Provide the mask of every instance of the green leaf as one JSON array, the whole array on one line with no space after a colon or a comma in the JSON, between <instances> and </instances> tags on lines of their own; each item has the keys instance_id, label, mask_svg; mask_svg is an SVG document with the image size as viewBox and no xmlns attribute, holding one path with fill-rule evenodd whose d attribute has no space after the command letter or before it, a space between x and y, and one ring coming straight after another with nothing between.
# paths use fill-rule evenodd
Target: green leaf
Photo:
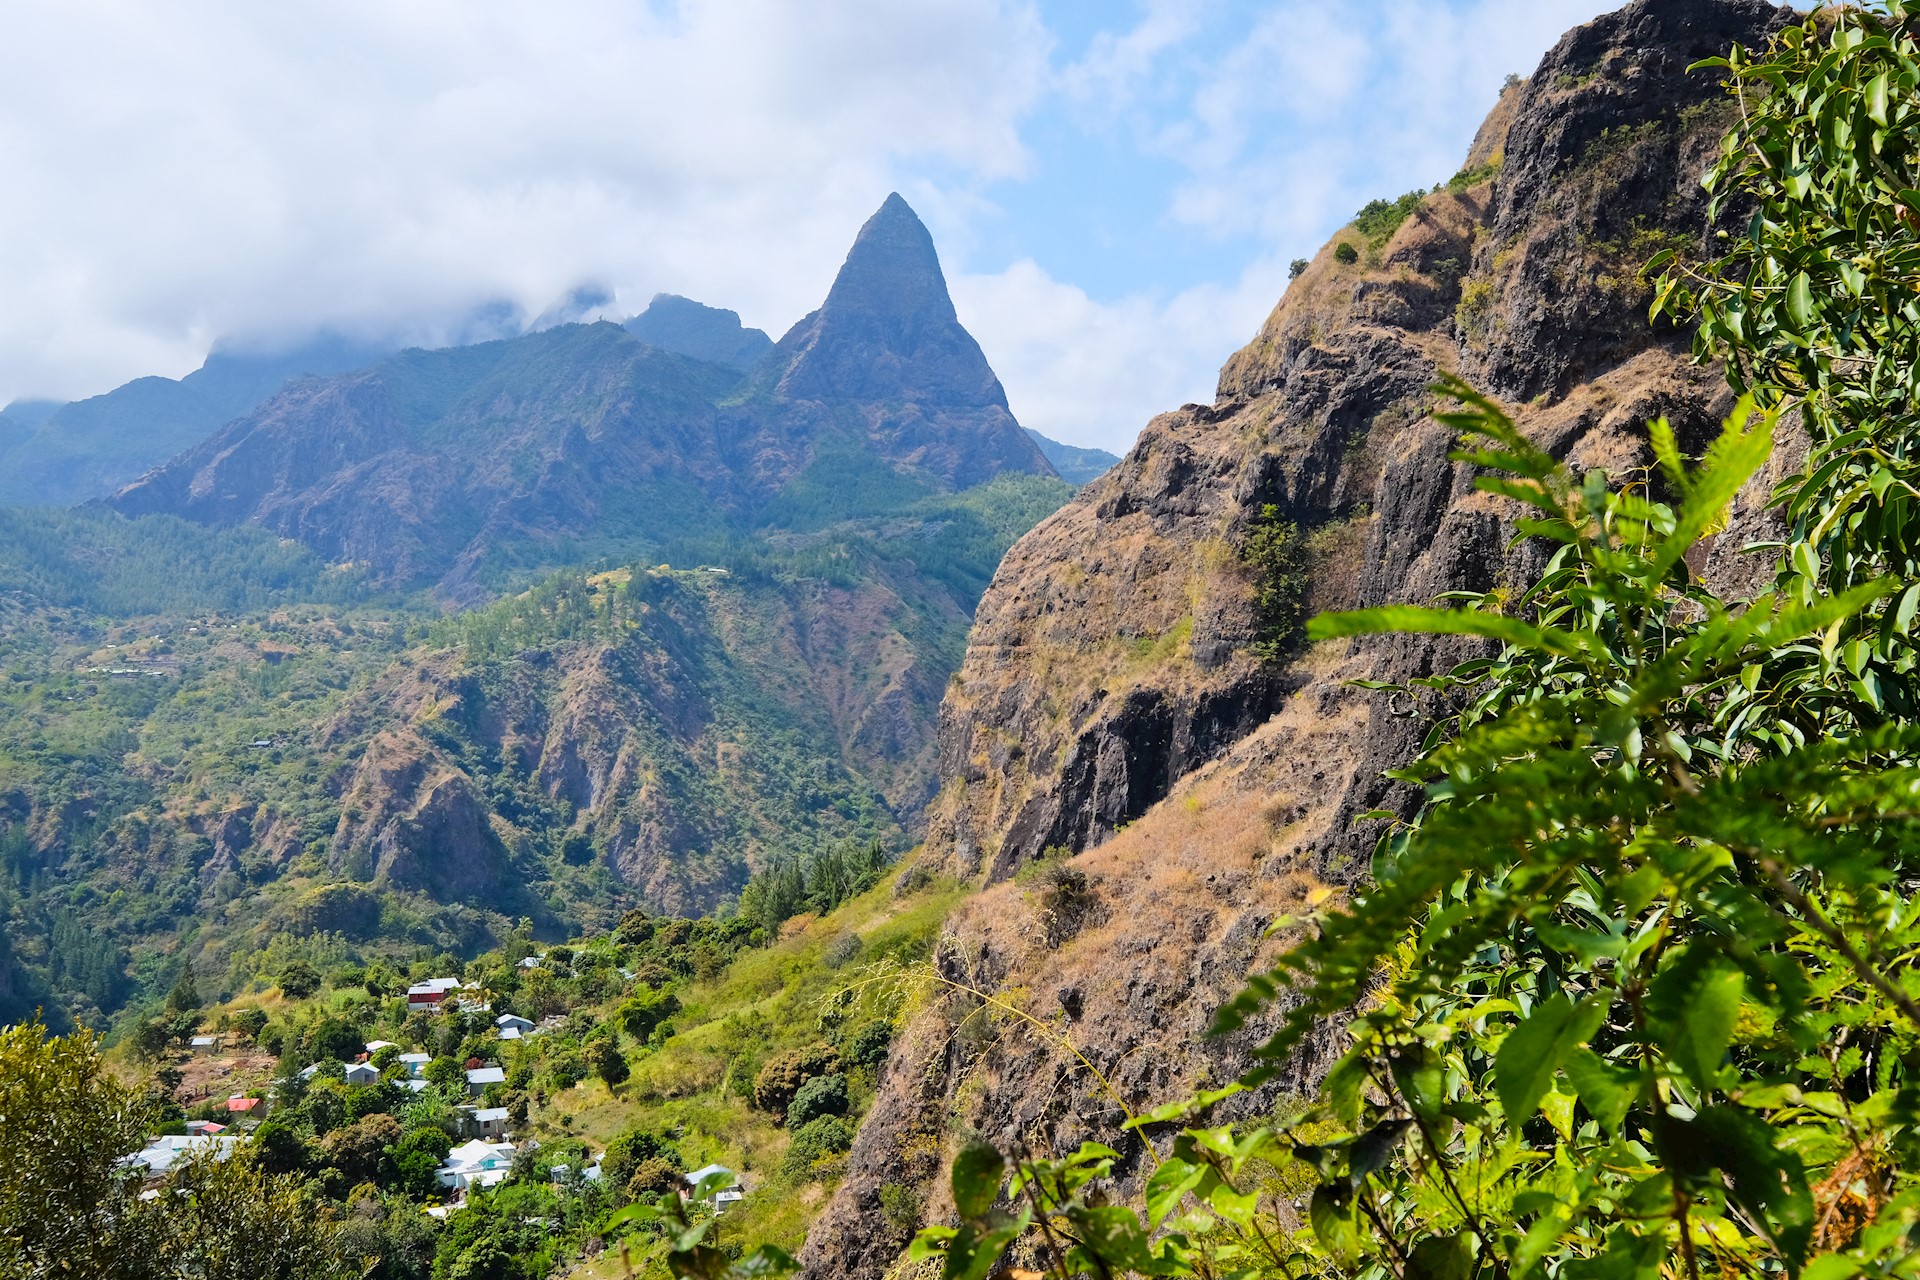
<instances>
[{"instance_id":1,"label":"green leaf","mask_svg":"<svg viewBox=\"0 0 1920 1280\"><path fill-rule=\"evenodd\" d=\"M1645 1007L1657 1041L1677 1067L1703 1092L1713 1089L1718 1081L1721 1062L1731 1041L1744 988L1744 977L1734 965L1710 945L1697 943L1666 954L1648 992Z\"/></svg>"},{"instance_id":2,"label":"green leaf","mask_svg":"<svg viewBox=\"0 0 1920 1280\"><path fill-rule=\"evenodd\" d=\"M999 1197L1005 1166L1005 1159L996 1148L982 1142L972 1142L961 1148L954 1158L951 1173L952 1193L956 1208L963 1219L973 1220L982 1219Z\"/></svg>"},{"instance_id":3,"label":"green leaf","mask_svg":"<svg viewBox=\"0 0 1920 1280\"><path fill-rule=\"evenodd\" d=\"M1207 1166L1175 1158L1169 1158L1161 1163L1150 1178L1146 1187L1145 1200L1150 1222L1157 1227L1176 1209L1183 1198L1197 1187L1211 1171Z\"/></svg>"},{"instance_id":4,"label":"green leaf","mask_svg":"<svg viewBox=\"0 0 1920 1280\"><path fill-rule=\"evenodd\" d=\"M1582 1046L1572 1050L1565 1059L1564 1067L1581 1103L1608 1133L1619 1133L1637 1094L1639 1081L1636 1073L1612 1067L1590 1048Z\"/></svg>"},{"instance_id":5,"label":"green leaf","mask_svg":"<svg viewBox=\"0 0 1920 1280\"><path fill-rule=\"evenodd\" d=\"M1381 1122L1355 1140L1349 1154L1349 1174L1357 1182L1386 1166L1395 1150L1415 1123L1408 1118Z\"/></svg>"},{"instance_id":6,"label":"green leaf","mask_svg":"<svg viewBox=\"0 0 1920 1280\"><path fill-rule=\"evenodd\" d=\"M1864 104L1867 116L1874 123L1884 128L1889 125L1888 111L1889 99L1889 75L1885 71L1870 81L1865 92Z\"/></svg>"},{"instance_id":7,"label":"green leaf","mask_svg":"<svg viewBox=\"0 0 1920 1280\"><path fill-rule=\"evenodd\" d=\"M1314 1189L1309 1205L1309 1221L1316 1238L1328 1252L1339 1258L1351 1258L1359 1252L1360 1234L1356 1218L1357 1205L1351 1192L1345 1186L1322 1184Z\"/></svg>"},{"instance_id":8,"label":"green leaf","mask_svg":"<svg viewBox=\"0 0 1920 1280\"><path fill-rule=\"evenodd\" d=\"M1389 606L1366 610L1318 615L1308 623L1309 638L1315 641L1398 632L1409 633L1483 636L1525 650L1541 651L1562 656L1577 656L1589 651L1592 642L1583 635L1556 629L1535 627L1516 618L1475 610L1437 610L1414 606Z\"/></svg>"},{"instance_id":9,"label":"green leaf","mask_svg":"<svg viewBox=\"0 0 1920 1280\"><path fill-rule=\"evenodd\" d=\"M1604 1019L1604 1006L1593 1000L1576 1007L1564 993L1558 993L1535 1006L1533 1013L1508 1034L1496 1054L1493 1071L1495 1089L1506 1112L1509 1126L1517 1130L1534 1114L1568 1052L1591 1037Z\"/></svg>"},{"instance_id":10,"label":"green leaf","mask_svg":"<svg viewBox=\"0 0 1920 1280\"><path fill-rule=\"evenodd\" d=\"M1465 1232L1444 1236L1429 1236L1420 1240L1410 1252L1404 1280L1470 1280L1473 1271L1474 1249L1472 1241Z\"/></svg>"},{"instance_id":11,"label":"green leaf","mask_svg":"<svg viewBox=\"0 0 1920 1280\"><path fill-rule=\"evenodd\" d=\"M1786 297L1786 309L1788 316L1800 334L1805 334L1813 329L1816 319L1811 281L1807 273L1803 271L1795 275L1789 286Z\"/></svg>"}]
</instances>

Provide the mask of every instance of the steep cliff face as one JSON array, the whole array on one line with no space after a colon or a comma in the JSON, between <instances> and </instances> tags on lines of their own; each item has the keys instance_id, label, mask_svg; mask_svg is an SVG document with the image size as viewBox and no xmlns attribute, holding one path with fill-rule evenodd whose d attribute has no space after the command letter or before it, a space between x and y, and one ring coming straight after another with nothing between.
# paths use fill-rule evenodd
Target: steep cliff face
<instances>
[{"instance_id":1,"label":"steep cliff face","mask_svg":"<svg viewBox=\"0 0 1920 1280\"><path fill-rule=\"evenodd\" d=\"M753 529L791 483L805 479L825 455L852 450L897 493L912 495L970 487L1006 472L1051 476L1053 470L1009 413L999 383L955 315L930 237L904 201L894 195L862 230L825 304L762 358L745 386L741 369L757 344L732 315L669 300L628 327L720 362L673 354L613 324L571 325L479 346L403 353L359 373L300 382L115 496L111 504L128 515L167 513L214 525L258 524L304 543L331 560L362 563L387 584L433 584L456 602L477 600L515 567L558 564L608 550Z\"/></svg>"},{"instance_id":2,"label":"steep cliff face","mask_svg":"<svg viewBox=\"0 0 1920 1280\"><path fill-rule=\"evenodd\" d=\"M1697 442L1730 403L1718 374L1690 366L1682 335L1647 327L1644 261L1662 247L1702 252L1709 230L1698 179L1727 124L1713 78L1683 73L1692 60L1763 41L1782 13L1764 0L1639 0L1570 34L1499 104L1453 187L1432 195L1380 244L1349 228L1298 278L1254 340L1225 365L1216 402L1155 417L1125 460L1012 549L982 603L966 659L941 713L942 782L926 856L990 886L951 920L940 963L950 979L1006 992L1075 1041L1137 1108L1244 1070L1246 1040L1206 1041L1201 1029L1262 955L1264 926L1316 890L1353 883L1374 837L1355 816L1413 802L1379 779L1417 746L1433 711L1348 687L1347 680L1416 678L1466 656L1462 642L1397 637L1318 647L1279 664L1256 661L1253 583L1238 550L1266 504L1301 529L1311 561L1310 609L1365 606L1526 581L1539 565L1535 549L1511 546L1511 514L1446 457L1453 441L1430 417L1435 376L1455 370L1515 404L1523 430L1568 461L1621 473L1648 463L1641 425L1661 413ZM1002 1026L955 995L903 1037L839 1191L810 1238L804 1261L813 1276L879 1276L901 1243L878 1209L884 1184L931 1188L956 1132L1048 1149L1117 1138L1114 1108L1071 1057L1016 1022ZM1731 551L1764 522L1761 476L1708 564L1716 577L1750 572ZM1321 1069L1309 1050L1281 1082L1228 1104L1227 1113L1257 1114ZM1012 879L1050 848L1080 856ZM1343 241L1361 251L1350 265L1332 252ZM1080 931L1058 927L1067 902Z\"/></svg>"}]
</instances>

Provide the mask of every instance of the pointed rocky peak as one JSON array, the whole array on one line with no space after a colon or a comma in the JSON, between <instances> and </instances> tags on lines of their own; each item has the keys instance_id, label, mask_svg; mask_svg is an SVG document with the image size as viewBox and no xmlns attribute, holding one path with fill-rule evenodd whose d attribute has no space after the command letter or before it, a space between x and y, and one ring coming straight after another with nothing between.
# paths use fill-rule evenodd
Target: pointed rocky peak
<instances>
[{"instance_id":1,"label":"pointed rocky peak","mask_svg":"<svg viewBox=\"0 0 1920 1280\"><path fill-rule=\"evenodd\" d=\"M822 308L797 324L778 345L786 357L777 390L789 398L873 403L902 401L940 407L1007 407L1004 392L976 342L959 323L930 233L905 200L893 193L862 228Z\"/></svg>"},{"instance_id":2,"label":"pointed rocky peak","mask_svg":"<svg viewBox=\"0 0 1920 1280\"><path fill-rule=\"evenodd\" d=\"M862 227L823 307L823 314L856 313L957 324L957 318L932 238L924 224L901 196L894 192Z\"/></svg>"}]
</instances>

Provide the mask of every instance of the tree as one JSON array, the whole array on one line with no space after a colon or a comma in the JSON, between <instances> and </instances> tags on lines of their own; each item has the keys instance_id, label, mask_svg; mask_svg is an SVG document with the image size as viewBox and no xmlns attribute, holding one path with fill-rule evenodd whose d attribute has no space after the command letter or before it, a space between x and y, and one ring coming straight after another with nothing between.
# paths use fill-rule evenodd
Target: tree
<instances>
[{"instance_id":1,"label":"tree","mask_svg":"<svg viewBox=\"0 0 1920 1280\"><path fill-rule=\"evenodd\" d=\"M445 1055L430 1060L423 1070L423 1075L432 1085L449 1092L465 1091L466 1083L465 1070L460 1061Z\"/></svg>"},{"instance_id":2,"label":"tree","mask_svg":"<svg viewBox=\"0 0 1920 1280\"><path fill-rule=\"evenodd\" d=\"M129 1045L133 1052L141 1061L149 1063L156 1061L167 1052L172 1039L167 1027L157 1020L143 1020L136 1025L129 1037Z\"/></svg>"},{"instance_id":3,"label":"tree","mask_svg":"<svg viewBox=\"0 0 1920 1280\"><path fill-rule=\"evenodd\" d=\"M166 1004L168 1011L174 1013L185 1013L199 1010L204 1004L196 985L191 965L183 967L179 977L169 993Z\"/></svg>"},{"instance_id":4,"label":"tree","mask_svg":"<svg viewBox=\"0 0 1920 1280\"><path fill-rule=\"evenodd\" d=\"M290 999L299 1000L308 998L320 990L322 983L321 975L312 965L302 961L293 961L284 968L279 976L279 986L282 993Z\"/></svg>"},{"instance_id":5,"label":"tree","mask_svg":"<svg viewBox=\"0 0 1920 1280\"><path fill-rule=\"evenodd\" d=\"M359 1027L340 1017L327 1017L312 1027L306 1036L306 1047L312 1059L351 1062L364 1051L365 1036Z\"/></svg>"},{"instance_id":6,"label":"tree","mask_svg":"<svg viewBox=\"0 0 1920 1280\"><path fill-rule=\"evenodd\" d=\"M196 1276L211 1280L331 1278L347 1275L330 1228L297 1181L273 1176L250 1159L189 1159L176 1168L164 1193L149 1204L139 1200L140 1182L124 1176L118 1161L144 1144L147 1104L110 1074L89 1031L56 1038L36 1021L0 1029L0 1108L15 1139L0 1143L0 1275L81 1275L107 1277Z\"/></svg>"},{"instance_id":7,"label":"tree","mask_svg":"<svg viewBox=\"0 0 1920 1280\"><path fill-rule=\"evenodd\" d=\"M48 1274L57 1263L77 1274L130 1277L141 1273L132 1255L149 1244L136 1212L135 1187L115 1175L114 1161L144 1144L147 1121L146 1103L107 1071L92 1033L83 1029L67 1037L53 1037L36 1021L0 1029L0 1109L13 1139L0 1143L0 1275Z\"/></svg>"},{"instance_id":8,"label":"tree","mask_svg":"<svg viewBox=\"0 0 1920 1280\"><path fill-rule=\"evenodd\" d=\"M766 1063L756 1077L754 1088L755 1102L762 1110L782 1115L801 1086L814 1077L834 1073L839 1069L840 1061L838 1051L825 1044L817 1044L777 1055Z\"/></svg>"},{"instance_id":9,"label":"tree","mask_svg":"<svg viewBox=\"0 0 1920 1280\"><path fill-rule=\"evenodd\" d=\"M813 1077L802 1085L795 1093L786 1111L785 1122L789 1128L798 1129L823 1116L845 1116L849 1103L846 1077L837 1073Z\"/></svg>"},{"instance_id":10,"label":"tree","mask_svg":"<svg viewBox=\"0 0 1920 1280\"><path fill-rule=\"evenodd\" d=\"M610 1088L619 1085L628 1079L631 1073L626 1057L622 1052L614 1035L598 1036L587 1044L588 1062L592 1069Z\"/></svg>"},{"instance_id":11,"label":"tree","mask_svg":"<svg viewBox=\"0 0 1920 1280\"><path fill-rule=\"evenodd\" d=\"M251 1142L257 1160L265 1171L276 1174L294 1173L306 1166L308 1155L305 1144L297 1130L280 1120L270 1119L261 1124L252 1136Z\"/></svg>"},{"instance_id":12,"label":"tree","mask_svg":"<svg viewBox=\"0 0 1920 1280\"><path fill-rule=\"evenodd\" d=\"M636 1127L625 1131L607 1144L602 1160L603 1175L610 1184L617 1187L625 1187L642 1163L649 1160L663 1160L679 1171L686 1167L679 1151L673 1144L652 1131Z\"/></svg>"},{"instance_id":13,"label":"tree","mask_svg":"<svg viewBox=\"0 0 1920 1280\"><path fill-rule=\"evenodd\" d=\"M635 1040L644 1042L656 1026L679 1011L680 1003L674 993L655 989L643 983L636 985L633 994L616 1009L614 1018L620 1028Z\"/></svg>"},{"instance_id":14,"label":"tree","mask_svg":"<svg viewBox=\"0 0 1920 1280\"><path fill-rule=\"evenodd\" d=\"M268 1022L268 1014L256 1006L235 1011L230 1017L228 1024L231 1028L251 1041L257 1041Z\"/></svg>"}]
</instances>

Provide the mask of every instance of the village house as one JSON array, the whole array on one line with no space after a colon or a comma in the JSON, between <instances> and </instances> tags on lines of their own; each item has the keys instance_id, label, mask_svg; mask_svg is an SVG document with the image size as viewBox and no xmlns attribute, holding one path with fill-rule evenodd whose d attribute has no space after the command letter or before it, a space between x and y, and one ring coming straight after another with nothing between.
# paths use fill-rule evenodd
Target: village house
<instances>
[{"instance_id":1,"label":"village house","mask_svg":"<svg viewBox=\"0 0 1920 1280\"><path fill-rule=\"evenodd\" d=\"M744 1188L736 1179L734 1184L709 1194L706 1198L713 1208L716 1215L724 1212L726 1208L744 1199ZM703 1180L716 1174L735 1177L734 1171L718 1164L710 1164L684 1175L690 1193Z\"/></svg>"},{"instance_id":2,"label":"village house","mask_svg":"<svg viewBox=\"0 0 1920 1280\"><path fill-rule=\"evenodd\" d=\"M222 1046L222 1037L216 1034L193 1036L188 1044L193 1055L204 1056L219 1052Z\"/></svg>"},{"instance_id":3,"label":"village house","mask_svg":"<svg viewBox=\"0 0 1920 1280\"><path fill-rule=\"evenodd\" d=\"M410 986L407 992L408 1012L428 1011L439 1012L451 993L460 990L462 985L457 979L443 977L430 979Z\"/></svg>"},{"instance_id":4,"label":"village house","mask_svg":"<svg viewBox=\"0 0 1920 1280\"><path fill-rule=\"evenodd\" d=\"M122 1165L128 1168L140 1167L145 1180L151 1181L166 1175L175 1163L190 1155L210 1152L215 1160L227 1159L239 1143L240 1138L211 1134L190 1134L186 1135L164 1135L154 1139L141 1150L123 1158Z\"/></svg>"},{"instance_id":5,"label":"village house","mask_svg":"<svg viewBox=\"0 0 1920 1280\"><path fill-rule=\"evenodd\" d=\"M466 1074L469 1095L477 1097L481 1096L489 1085L505 1083L505 1070L497 1066L484 1066L467 1069Z\"/></svg>"},{"instance_id":6,"label":"village house","mask_svg":"<svg viewBox=\"0 0 1920 1280\"><path fill-rule=\"evenodd\" d=\"M463 1193L474 1187L485 1188L497 1185L509 1175L515 1152L513 1145L503 1142L490 1142L474 1139L450 1150L444 1164L435 1173L441 1186Z\"/></svg>"},{"instance_id":7,"label":"village house","mask_svg":"<svg viewBox=\"0 0 1920 1280\"><path fill-rule=\"evenodd\" d=\"M240 1119L259 1119L264 1113L264 1106L260 1098L234 1096L227 1100L226 1107L230 1116Z\"/></svg>"},{"instance_id":8,"label":"village house","mask_svg":"<svg viewBox=\"0 0 1920 1280\"><path fill-rule=\"evenodd\" d=\"M534 1029L534 1023L529 1019L509 1013L500 1015L495 1021L502 1037L507 1039L506 1032L513 1031L518 1037L530 1034Z\"/></svg>"},{"instance_id":9,"label":"village house","mask_svg":"<svg viewBox=\"0 0 1920 1280\"><path fill-rule=\"evenodd\" d=\"M397 1056L396 1061L407 1069L410 1075L416 1079L422 1078L427 1065L431 1060L431 1055L424 1053L407 1053Z\"/></svg>"},{"instance_id":10,"label":"village house","mask_svg":"<svg viewBox=\"0 0 1920 1280\"><path fill-rule=\"evenodd\" d=\"M344 1082L350 1085L368 1085L377 1083L380 1077L380 1071L367 1062L357 1062L344 1065Z\"/></svg>"},{"instance_id":11,"label":"village house","mask_svg":"<svg viewBox=\"0 0 1920 1280\"><path fill-rule=\"evenodd\" d=\"M509 1115L508 1110L503 1107L473 1109L469 1112L471 1129L476 1137L486 1142L499 1142L505 1138Z\"/></svg>"}]
</instances>

